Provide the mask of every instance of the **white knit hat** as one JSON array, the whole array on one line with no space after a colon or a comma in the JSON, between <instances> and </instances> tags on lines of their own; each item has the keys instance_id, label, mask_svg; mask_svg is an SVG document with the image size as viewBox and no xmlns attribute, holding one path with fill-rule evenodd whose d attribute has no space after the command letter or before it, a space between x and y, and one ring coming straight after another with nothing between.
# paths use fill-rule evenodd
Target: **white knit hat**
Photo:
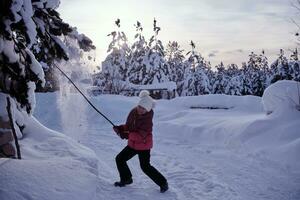
<instances>
[{"instance_id":1,"label":"white knit hat","mask_svg":"<svg viewBox=\"0 0 300 200\"><path fill-rule=\"evenodd\" d=\"M154 108L155 102L149 94L150 93L146 90L142 90L139 95L140 99L140 102L139 100L138 105L142 106L144 108L149 112L150 110Z\"/></svg>"}]
</instances>

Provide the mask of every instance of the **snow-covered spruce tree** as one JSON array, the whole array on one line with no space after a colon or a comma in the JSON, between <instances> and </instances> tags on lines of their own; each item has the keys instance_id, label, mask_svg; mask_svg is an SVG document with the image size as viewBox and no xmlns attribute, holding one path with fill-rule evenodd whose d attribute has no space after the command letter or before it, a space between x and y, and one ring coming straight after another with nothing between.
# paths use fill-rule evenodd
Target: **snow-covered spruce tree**
<instances>
[{"instance_id":1,"label":"snow-covered spruce tree","mask_svg":"<svg viewBox=\"0 0 300 200\"><path fill-rule=\"evenodd\" d=\"M225 68L223 63L221 62L220 64L216 66L217 72L215 74L214 83L213 81L212 89L212 93L215 94L225 94L227 85L229 80L229 77L227 76Z\"/></svg>"},{"instance_id":2,"label":"snow-covered spruce tree","mask_svg":"<svg viewBox=\"0 0 300 200\"><path fill-rule=\"evenodd\" d=\"M289 63L289 65L292 69L292 79L296 81L300 81L300 62L298 58L298 52L297 48L292 52L291 57Z\"/></svg>"},{"instance_id":3,"label":"snow-covered spruce tree","mask_svg":"<svg viewBox=\"0 0 300 200\"><path fill-rule=\"evenodd\" d=\"M230 95L236 95L240 96L242 95L243 87L243 81L242 76L237 76L230 78L230 79L227 85L225 90L225 94Z\"/></svg>"},{"instance_id":4,"label":"snow-covered spruce tree","mask_svg":"<svg viewBox=\"0 0 300 200\"><path fill-rule=\"evenodd\" d=\"M258 63L261 74L261 80L263 83L264 84L263 87L264 91L271 83L271 70L268 63L268 60L265 54L265 53L264 49L261 54L258 57Z\"/></svg>"},{"instance_id":5,"label":"snow-covered spruce tree","mask_svg":"<svg viewBox=\"0 0 300 200\"><path fill-rule=\"evenodd\" d=\"M197 52L195 50L195 45L193 41L191 41L191 44L192 50L187 53L189 56L185 62L184 63L186 66L186 70L184 74L184 83L182 95L185 96L191 96L196 95L209 94L210 92L210 82L208 77L206 73L205 72L207 69L207 64L203 57Z\"/></svg>"},{"instance_id":6,"label":"snow-covered spruce tree","mask_svg":"<svg viewBox=\"0 0 300 200\"><path fill-rule=\"evenodd\" d=\"M232 77L230 78L241 75L241 71L236 64L229 64L226 69L226 72L227 76Z\"/></svg>"},{"instance_id":7,"label":"snow-covered spruce tree","mask_svg":"<svg viewBox=\"0 0 300 200\"><path fill-rule=\"evenodd\" d=\"M35 42L37 34L36 29L36 25L32 19L34 14L32 7L31 1L10 0L6 0L0 2L0 92L5 93L16 99L20 106L20 110L23 107L28 113L32 113L35 102L35 97L34 92L37 84L45 85L44 73L41 66L36 59L34 55L30 50Z\"/></svg>"},{"instance_id":8,"label":"snow-covered spruce tree","mask_svg":"<svg viewBox=\"0 0 300 200\"><path fill-rule=\"evenodd\" d=\"M193 86L195 81L194 78L193 74L197 65L199 58L198 59L199 55L195 51L195 45L193 41L192 40L190 44L192 48L192 50L187 53L186 56L190 55L189 56L184 62L185 67L184 76L184 81L183 85L182 96L193 96L197 93L196 92Z\"/></svg>"},{"instance_id":9,"label":"snow-covered spruce tree","mask_svg":"<svg viewBox=\"0 0 300 200\"><path fill-rule=\"evenodd\" d=\"M35 1L32 3L34 14L32 18L36 26L37 34L37 39L35 44L31 48L38 61L40 62L44 70L46 79L46 84L44 88L38 87L38 91L52 91L58 89L57 75L53 66L53 62L58 62L61 60L68 60L69 56L72 56L72 50L66 46L68 40L74 40L73 51L75 48L81 51L87 52L95 49L95 47L90 39L83 34L79 34L75 28L66 23L60 18L59 13L55 10L59 5L60 1L58 0L49 1L45 0L41 0L39 1Z\"/></svg>"},{"instance_id":10,"label":"snow-covered spruce tree","mask_svg":"<svg viewBox=\"0 0 300 200\"><path fill-rule=\"evenodd\" d=\"M108 54L104 61L102 62L102 66L101 75L97 76L102 79L96 80L96 85L100 86L102 90L114 94L119 94L126 86L125 80L127 79L130 49L127 43L127 38L124 32L120 30L120 18L115 21L116 28L118 29L107 35L112 37L112 40L107 50Z\"/></svg>"},{"instance_id":11,"label":"snow-covered spruce tree","mask_svg":"<svg viewBox=\"0 0 300 200\"><path fill-rule=\"evenodd\" d=\"M290 65L289 64L288 60L285 56L284 54L284 50L282 49L280 49L280 51L279 56L275 62L271 64L271 70L272 74L271 79L271 83L274 83L279 80L290 80L293 78L292 75L292 69Z\"/></svg>"},{"instance_id":12,"label":"snow-covered spruce tree","mask_svg":"<svg viewBox=\"0 0 300 200\"><path fill-rule=\"evenodd\" d=\"M243 69L243 86L242 95L251 95L262 96L264 90L264 86L265 80L263 80L262 72L260 68L261 67L259 58L255 53L251 52L251 54L249 56L249 60L247 64L243 64L242 71Z\"/></svg>"},{"instance_id":13,"label":"snow-covered spruce tree","mask_svg":"<svg viewBox=\"0 0 300 200\"><path fill-rule=\"evenodd\" d=\"M34 93L36 86L40 87L46 84L45 78L43 70L51 68L54 61L58 61L62 59L68 59L68 54L60 37L64 35L76 38L79 45L82 49L87 50L94 47L89 39L83 35L79 35L74 29L60 19L58 13L54 10L58 7L60 0L54 0L50 1L44 0L27 1L15 0L8 0L6 1L1 1L0 10L0 64L0 88L1 92L8 93L17 100L21 108L25 108L28 113L32 112L34 104ZM46 80L52 80L46 76Z\"/></svg>"},{"instance_id":14,"label":"snow-covered spruce tree","mask_svg":"<svg viewBox=\"0 0 300 200\"><path fill-rule=\"evenodd\" d=\"M170 71L170 72L169 76L171 81L176 82L177 88L177 92L180 97L183 89L184 81L184 72L186 71L184 63L184 58L183 52L184 50L180 48L180 46L177 42L173 41L174 42L169 41L169 42L166 49L166 60L168 64Z\"/></svg>"},{"instance_id":15,"label":"snow-covered spruce tree","mask_svg":"<svg viewBox=\"0 0 300 200\"><path fill-rule=\"evenodd\" d=\"M241 95L241 93L243 89L243 80L241 71L236 64L231 64L227 66L226 72L227 76L229 79L227 85L225 89L225 94L230 95Z\"/></svg>"},{"instance_id":16,"label":"snow-covered spruce tree","mask_svg":"<svg viewBox=\"0 0 300 200\"><path fill-rule=\"evenodd\" d=\"M144 60L145 56L149 49L146 41L143 35L142 34L143 28L140 22L138 21L137 20L137 24L133 25L136 27L136 33L134 37L134 41L131 47L130 57L129 60L128 73L127 77L128 81L134 84L138 84L142 83L143 78L146 76L146 65L144 64Z\"/></svg>"},{"instance_id":17,"label":"snow-covered spruce tree","mask_svg":"<svg viewBox=\"0 0 300 200\"><path fill-rule=\"evenodd\" d=\"M204 70L206 75L207 75L209 82L208 88L211 94L212 90L212 86L214 81L215 73L216 72L212 69L210 61L206 61L208 62L205 62L205 66Z\"/></svg>"},{"instance_id":18,"label":"snow-covered spruce tree","mask_svg":"<svg viewBox=\"0 0 300 200\"><path fill-rule=\"evenodd\" d=\"M154 34L150 39L149 43L148 44L148 50L145 56L144 57L144 62L146 70L145 77L143 77L142 84L148 84L159 83L167 81L169 81L169 79L168 75L170 72L169 68L165 59L164 47L162 43L158 38L158 34L161 29L161 28L157 26L157 22L154 18L153 28Z\"/></svg>"},{"instance_id":19,"label":"snow-covered spruce tree","mask_svg":"<svg viewBox=\"0 0 300 200\"><path fill-rule=\"evenodd\" d=\"M241 74L242 80L242 87L241 94L244 95L250 95L252 94L251 79L251 78L247 63L245 62L242 63L241 73L242 75Z\"/></svg>"}]
</instances>

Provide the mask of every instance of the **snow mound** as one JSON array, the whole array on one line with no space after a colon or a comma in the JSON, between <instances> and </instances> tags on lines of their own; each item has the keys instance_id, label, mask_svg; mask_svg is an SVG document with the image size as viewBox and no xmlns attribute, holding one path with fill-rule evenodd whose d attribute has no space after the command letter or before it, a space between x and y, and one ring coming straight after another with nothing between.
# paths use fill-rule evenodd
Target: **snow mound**
<instances>
[{"instance_id":1,"label":"snow mound","mask_svg":"<svg viewBox=\"0 0 300 200\"><path fill-rule=\"evenodd\" d=\"M22 155L22 160L4 159L0 159L0 178L1 182L0 195L0 199L18 200L35 199L53 200L54 199L58 200L71 199L75 200L88 199L94 199L97 191L97 182L99 182L98 173L98 159L94 152L88 148L83 146L72 139L62 134L49 129L44 126L32 116L24 115L22 120L26 126L23 131L24 135L23 139L19 141Z\"/></svg>"},{"instance_id":2,"label":"snow mound","mask_svg":"<svg viewBox=\"0 0 300 200\"><path fill-rule=\"evenodd\" d=\"M145 85L139 85L133 84L129 84L129 87L133 89L145 90L152 89L152 90L159 89L165 89L169 91L172 91L177 89L177 86L175 82L171 81L168 82L156 83Z\"/></svg>"},{"instance_id":3,"label":"snow mound","mask_svg":"<svg viewBox=\"0 0 300 200\"><path fill-rule=\"evenodd\" d=\"M299 158L300 141L299 143L300 114L297 110L291 111L285 111L283 115L266 115L264 111L261 97L249 96L208 95L189 97L181 97L170 100L160 100L155 111L155 134L173 140L179 141L184 144L205 145L209 144L218 147L223 147L239 151L243 151L253 155L264 155L273 161L277 161L295 169L300 166ZM216 108L214 109L204 109L206 108ZM199 109L190 109L192 108L201 108Z\"/></svg>"},{"instance_id":4,"label":"snow mound","mask_svg":"<svg viewBox=\"0 0 300 200\"><path fill-rule=\"evenodd\" d=\"M268 114L272 113L276 111L279 113L286 112L287 110L291 110L300 109L299 105L300 103L299 94L300 96L300 83L295 81L287 80L282 80L284 81L279 81L271 85L265 90L262 98L264 109L267 113Z\"/></svg>"},{"instance_id":5,"label":"snow mound","mask_svg":"<svg viewBox=\"0 0 300 200\"><path fill-rule=\"evenodd\" d=\"M179 97L171 100L172 104L176 104L175 108L181 107L182 108L186 108L219 109L232 109L245 110L258 111L262 111L263 108L261 103L261 99L260 97L252 96L236 96L220 94L211 94L209 95L192 96L184 97ZM165 101L166 103L165 107L169 105L169 101Z\"/></svg>"}]
</instances>

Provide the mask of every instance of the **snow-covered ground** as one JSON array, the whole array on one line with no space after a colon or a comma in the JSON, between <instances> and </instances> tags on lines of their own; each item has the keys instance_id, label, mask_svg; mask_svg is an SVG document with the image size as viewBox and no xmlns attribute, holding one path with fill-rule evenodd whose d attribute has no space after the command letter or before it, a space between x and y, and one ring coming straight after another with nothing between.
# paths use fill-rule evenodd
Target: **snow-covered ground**
<instances>
[{"instance_id":1,"label":"snow-covered ground","mask_svg":"<svg viewBox=\"0 0 300 200\"><path fill-rule=\"evenodd\" d=\"M129 161L129 165L132 170L134 183L124 188L115 188L112 183L119 179L114 159L120 150L126 145L126 141L117 137L108 123L85 103L77 92L65 95L59 93L37 94L37 103L34 115L38 122L34 118L30 118L32 127L27 127L28 133L21 142L23 161L0 159L0 170L8 172L0 175L0 199L16 199L20 200L31 199L70 199L74 200L91 199L128 199L132 200L147 199L182 199L251 200L263 199L278 200L300 200L300 111L294 110L267 115L263 108L262 98L250 96L242 97L236 97L221 95L212 95L196 97L184 97L171 100L159 100L155 109L154 124L154 147L151 152L152 164L166 176L169 182L170 190L163 194L159 193L159 188L147 177L141 171L137 157ZM93 103L117 124L124 123L128 113L138 100L138 97L127 97L115 95L105 95L91 98ZM50 130L45 131L39 122L51 129L59 132L63 132L66 136ZM216 107L222 109L202 109Z\"/></svg>"}]
</instances>

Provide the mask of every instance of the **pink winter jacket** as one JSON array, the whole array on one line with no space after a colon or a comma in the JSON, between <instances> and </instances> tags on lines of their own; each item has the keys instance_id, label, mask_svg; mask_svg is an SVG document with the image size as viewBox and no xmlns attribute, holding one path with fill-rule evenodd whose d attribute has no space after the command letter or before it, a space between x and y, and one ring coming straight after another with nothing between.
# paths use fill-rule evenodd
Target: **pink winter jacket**
<instances>
[{"instance_id":1,"label":"pink winter jacket","mask_svg":"<svg viewBox=\"0 0 300 200\"><path fill-rule=\"evenodd\" d=\"M133 108L130 112L127 118L126 123L124 126L125 130L129 131L128 142L128 146L136 150L150 150L153 146L152 130L153 124L152 120L153 118L153 110L152 110L148 112L143 115L139 115L136 108Z\"/></svg>"}]
</instances>

